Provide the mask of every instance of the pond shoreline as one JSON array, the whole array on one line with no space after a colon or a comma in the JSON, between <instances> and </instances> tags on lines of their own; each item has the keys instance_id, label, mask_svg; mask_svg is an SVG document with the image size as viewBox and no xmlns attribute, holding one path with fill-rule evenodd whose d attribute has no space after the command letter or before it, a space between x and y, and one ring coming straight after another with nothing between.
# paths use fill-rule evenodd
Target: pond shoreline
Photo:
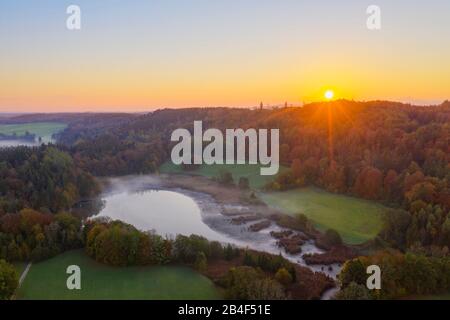
<instances>
[{"instance_id":1,"label":"pond shoreline","mask_svg":"<svg viewBox=\"0 0 450 320\"><path fill-rule=\"evenodd\" d=\"M271 233L279 233L290 229L278 226L271 217L282 213L269 207L263 203L242 195L243 191L235 187L223 186L208 178L197 176L161 174L163 175L149 175L102 178L105 189L103 196L126 192L139 192L150 190L172 191L180 193L193 199L199 206L203 223L213 230L231 239L230 243L242 247L247 247L253 250L262 251L274 254L281 254L286 258L300 267L316 272L324 274L332 279L336 280L341 265L337 263L326 265L308 265L302 258L303 254L322 254L324 250L316 247L314 239L305 240L302 244L300 253L290 254L278 245L277 240ZM239 223L233 223L233 219L251 214L257 218ZM251 226L262 222L268 221L261 230L252 230ZM327 287L323 293L323 298L330 298L326 293L336 288ZM246 195L251 193L247 190ZM299 231L291 230L297 233Z\"/></svg>"}]
</instances>

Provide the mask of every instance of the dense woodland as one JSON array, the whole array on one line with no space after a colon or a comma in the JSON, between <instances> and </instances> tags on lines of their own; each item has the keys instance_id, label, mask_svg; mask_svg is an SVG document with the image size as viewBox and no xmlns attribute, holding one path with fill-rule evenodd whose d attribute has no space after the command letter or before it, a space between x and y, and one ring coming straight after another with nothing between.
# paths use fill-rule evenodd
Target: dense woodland
<instances>
[{"instance_id":1,"label":"dense woodland","mask_svg":"<svg viewBox=\"0 0 450 320\"><path fill-rule=\"evenodd\" d=\"M88 199L98 194L100 188L93 176L77 167L70 155L53 147L42 146L38 148L21 147L4 149L0 153L0 257L12 261L40 260L82 245L80 231L81 221L67 212L72 208L74 204L83 199Z\"/></svg>"},{"instance_id":2,"label":"dense woodland","mask_svg":"<svg viewBox=\"0 0 450 320\"><path fill-rule=\"evenodd\" d=\"M69 154L51 146L43 146L38 148L19 147L2 149L0 153L0 214L19 212L22 208L31 208L47 213L57 213L63 210L69 210L78 200L89 198L99 193L99 187L93 176L79 167Z\"/></svg>"},{"instance_id":3,"label":"dense woodland","mask_svg":"<svg viewBox=\"0 0 450 320\"><path fill-rule=\"evenodd\" d=\"M380 101L371 102L335 101L336 102L310 104L303 107L268 110L255 110L218 108L163 110L121 121L119 126L111 126L109 121L105 121L104 130L99 130L101 123L71 126L61 136L61 141L70 145L68 150L79 166L95 175L103 175L154 172L167 159L171 149L170 134L175 128L187 128L192 130L194 120L203 120L204 127L227 128L280 128L280 157L282 164L292 168L266 187L275 190L284 190L306 185L314 185L336 193L341 193L382 202L395 209L385 219L385 231L378 238L402 250L413 247L450 247L450 135L450 101L438 106L423 107Z\"/></svg>"},{"instance_id":4,"label":"dense woodland","mask_svg":"<svg viewBox=\"0 0 450 320\"><path fill-rule=\"evenodd\" d=\"M100 190L94 176L101 176L156 172L161 164L168 160L172 144L169 139L173 130L179 128L192 129L194 120L203 120L203 128L280 128L280 157L282 164L291 169L267 185L268 189L283 190L312 184L332 192L346 194L381 202L392 208L384 216L385 226L375 241L380 246L398 248L397 254L385 253L390 269L399 270L398 266L424 265L428 268L419 272L435 272L447 270L450 242L450 101L437 106L422 107L382 101L369 102L335 101L336 102L308 104L302 107L267 110L231 109L224 108L170 109L156 111L148 114L79 114L27 115L1 121L12 123L35 121L61 121L68 124L68 128L58 135L58 145L32 148L20 147L0 150L0 257L9 260L39 260L68 249L86 245L89 255L102 262L117 265L152 263L164 263L173 259L196 264L199 268L210 259L208 250L202 250L203 255L185 256L190 242L182 237L169 242L155 235L141 233L121 224L96 225L83 231L78 220L67 213L76 202L95 196ZM249 273L265 283L257 283L262 288L275 286L254 273L256 260L245 256L248 265L237 273L230 272L226 283L231 288L237 283L247 281ZM440 291L442 283L432 288L412 288L405 275L393 272L393 281L401 281L404 292L415 293ZM130 256L119 250L116 255L105 254L117 245L117 235L125 235L128 242L134 245L134 256ZM343 283L346 295L366 294L360 290L357 276L350 275ZM290 269L283 265L280 278L294 277ZM377 298L394 297L402 295L392 290ZM230 296L241 298L238 287L230 291ZM378 256L370 256L362 264Z\"/></svg>"},{"instance_id":5,"label":"dense woodland","mask_svg":"<svg viewBox=\"0 0 450 320\"><path fill-rule=\"evenodd\" d=\"M360 257L346 262L339 276L342 288L337 297L340 299L359 299L363 300L372 299L392 299L414 295L424 295L436 293L446 293L450 287L450 256L438 257L411 253L403 254L394 250L386 250L367 257ZM367 277L366 268L371 265L378 265L383 271L381 279L381 290L368 290L366 286L366 281Z\"/></svg>"},{"instance_id":6,"label":"dense woodland","mask_svg":"<svg viewBox=\"0 0 450 320\"><path fill-rule=\"evenodd\" d=\"M77 248L81 248L84 242L81 226L81 220L68 213L60 213L56 214L44 213L31 209L23 209L18 213L9 213L0 217L0 259L5 259L8 261L38 261L49 258L68 250Z\"/></svg>"}]
</instances>

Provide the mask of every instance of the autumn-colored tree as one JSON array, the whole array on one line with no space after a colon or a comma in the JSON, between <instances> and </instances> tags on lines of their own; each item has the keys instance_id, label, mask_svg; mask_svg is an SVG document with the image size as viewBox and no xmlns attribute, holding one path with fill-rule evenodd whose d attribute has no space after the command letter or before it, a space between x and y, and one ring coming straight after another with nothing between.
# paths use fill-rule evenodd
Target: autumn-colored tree
<instances>
[{"instance_id":1,"label":"autumn-colored tree","mask_svg":"<svg viewBox=\"0 0 450 320\"><path fill-rule=\"evenodd\" d=\"M360 259L354 259L346 262L343 267L341 272L339 275L339 280L343 289L352 283L361 284L365 285L367 277L366 268Z\"/></svg>"},{"instance_id":2,"label":"autumn-colored tree","mask_svg":"<svg viewBox=\"0 0 450 320\"><path fill-rule=\"evenodd\" d=\"M287 270L284 268L279 268L275 275L275 279L280 283L285 286L287 286L292 283L293 280L291 275L288 270Z\"/></svg>"},{"instance_id":3,"label":"autumn-colored tree","mask_svg":"<svg viewBox=\"0 0 450 320\"><path fill-rule=\"evenodd\" d=\"M339 291L336 295L336 299L339 300L371 300L372 298L369 291L365 285L354 283L356 282L351 282L348 286Z\"/></svg>"},{"instance_id":4,"label":"autumn-colored tree","mask_svg":"<svg viewBox=\"0 0 450 320\"><path fill-rule=\"evenodd\" d=\"M379 199L381 195L382 191L383 181L383 175L381 171L373 167L366 167L359 173L356 179L354 187L354 192L360 196L367 199Z\"/></svg>"},{"instance_id":5,"label":"autumn-colored tree","mask_svg":"<svg viewBox=\"0 0 450 320\"><path fill-rule=\"evenodd\" d=\"M390 200L394 200L396 197L395 193L397 192L398 184L398 175L396 171L391 169L392 170L389 170L384 178L383 185L383 190L385 198Z\"/></svg>"},{"instance_id":6,"label":"autumn-colored tree","mask_svg":"<svg viewBox=\"0 0 450 320\"><path fill-rule=\"evenodd\" d=\"M196 270L203 272L207 269L207 259L204 253L203 252L199 252L197 255L194 265Z\"/></svg>"},{"instance_id":7,"label":"autumn-colored tree","mask_svg":"<svg viewBox=\"0 0 450 320\"><path fill-rule=\"evenodd\" d=\"M302 176L302 164L300 160L298 159L294 159L291 165L292 172L295 178L298 178Z\"/></svg>"},{"instance_id":8,"label":"autumn-colored tree","mask_svg":"<svg viewBox=\"0 0 450 320\"><path fill-rule=\"evenodd\" d=\"M407 173L404 180L404 191L405 193L411 190L413 186L423 181L424 181L425 177L421 171L419 170L418 170L411 174Z\"/></svg>"},{"instance_id":9,"label":"autumn-colored tree","mask_svg":"<svg viewBox=\"0 0 450 320\"><path fill-rule=\"evenodd\" d=\"M0 260L0 300L7 300L11 298L16 289L18 285L18 277L17 273L12 265L8 264L5 260Z\"/></svg>"}]
</instances>

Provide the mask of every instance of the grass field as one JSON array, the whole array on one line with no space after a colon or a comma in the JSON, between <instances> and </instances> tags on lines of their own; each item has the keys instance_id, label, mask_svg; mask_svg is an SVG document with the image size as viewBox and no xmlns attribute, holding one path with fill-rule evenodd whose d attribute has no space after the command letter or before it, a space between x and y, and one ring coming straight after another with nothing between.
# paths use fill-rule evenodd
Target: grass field
<instances>
[{"instance_id":1,"label":"grass field","mask_svg":"<svg viewBox=\"0 0 450 320\"><path fill-rule=\"evenodd\" d=\"M67 125L63 123L49 122L41 122L37 123L15 124L0 125L0 133L10 135L15 133L19 137L24 135L27 131L30 133L34 134L38 137L42 137L43 141L46 142L52 141L51 140L52 135L61 131L65 129Z\"/></svg>"},{"instance_id":2,"label":"grass field","mask_svg":"<svg viewBox=\"0 0 450 320\"><path fill-rule=\"evenodd\" d=\"M141 267L131 267L123 268L106 266L98 263L89 257L81 250L68 252L41 263L33 264L18 294L18 299L36 299L40 300L55 299L108 299L119 300L136 299L141 300L164 299L220 299L220 294L209 279L188 268L173 266ZM81 269L81 290L68 290L66 286L67 277L66 268L70 265L78 265Z\"/></svg>"},{"instance_id":3,"label":"grass field","mask_svg":"<svg viewBox=\"0 0 450 320\"><path fill-rule=\"evenodd\" d=\"M164 163L160 168L160 173L168 173L177 174L181 173L186 174L199 175L209 177L217 177L222 170L230 171L236 184L238 182L240 177L248 177L250 184L251 189L259 189L263 187L267 183L274 180L275 176L262 176L260 173L260 165L201 165L198 169L190 171L183 170L181 166L174 165L171 161ZM280 166L279 174L283 172L288 169L286 167Z\"/></svg>"},{"instance_id":4,"label":"grass field","mask_svg":"<svg viewBox=\"0 0 450 320\"><path fill-rule=\"evenodd\" d=\"M323 231L329 228L337 230L340 234L345 242L349 244L358 244L375 237L382 227L381 217L386 208L379 204L373 202L342 195L333 194L316 188L309 187L289 191L268 193L261 193L260 196L268 205L279 209L288 214L304 213L315 225L318 229Z\"/></svg>"}]
</instances>

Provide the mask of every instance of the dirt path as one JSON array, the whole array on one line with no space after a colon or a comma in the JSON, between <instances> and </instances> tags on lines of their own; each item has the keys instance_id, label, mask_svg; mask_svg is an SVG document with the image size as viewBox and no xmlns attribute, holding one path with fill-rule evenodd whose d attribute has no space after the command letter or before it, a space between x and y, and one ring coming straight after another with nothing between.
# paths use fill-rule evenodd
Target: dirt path
<instances>
[{"instance_id":1,"label":"dirt path","mask_svg":"<svg viewBox=\"0 0 450 320\"><path fill-rule=\"evenodd\" d=\"M20 277L19 282L18 288L20 288L28 273L32 265L32 264L33 263L29 262L25 269L22 273Z\"/></svg>"},{"instance_id":2,"label":"dirt path","mask_svg":"<svg viewBox=\"0 0 450 320\"><path fill-rule=\"evenodd\" d=\"M21 275L19 279L19 283L15 291L15 292L11 298L11 300L17 300L18 296L18 292L30 269L32 265L32 262L29 262L24 270Z\"/></svg>"}]
</instances>

